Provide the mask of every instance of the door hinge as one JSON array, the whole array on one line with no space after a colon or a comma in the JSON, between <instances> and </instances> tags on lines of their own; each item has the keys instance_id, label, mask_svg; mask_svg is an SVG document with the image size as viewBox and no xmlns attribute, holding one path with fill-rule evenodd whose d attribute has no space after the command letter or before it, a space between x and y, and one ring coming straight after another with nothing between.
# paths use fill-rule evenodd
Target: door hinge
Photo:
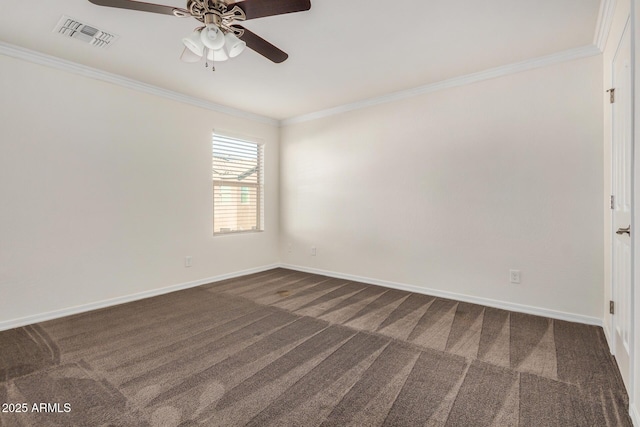
<instances>
[{"instance_id":1,"label":"door hinge","mask_svg":"<svg viewBox=\"0 0 640 427\"><path fill-rule=\"evenodd\" d=\"M611 195L610 198L610 209L614 210L614 195Z\"/></svg>"},{"instance_id":2,"label":"door hinge","mask_svg":"<svg viewBox=\"0 0 640 427\"><path fill-rule=\"evenodd\" d=\"M614 103L615 101L615 88L611 88L606 91L607 92L610 94L610 103Z\"/></svg>"},{"instance_id":3,"label":"door hinge","mask_svg":"<svg viewBox=\"0 0 640 427\"><path fill-rule=\"evenodd\" d=\"M614 309L614 301L610 301L609 304L609 310L610 314L614 314L615 310Z\"/></svg>"}]
</instances>

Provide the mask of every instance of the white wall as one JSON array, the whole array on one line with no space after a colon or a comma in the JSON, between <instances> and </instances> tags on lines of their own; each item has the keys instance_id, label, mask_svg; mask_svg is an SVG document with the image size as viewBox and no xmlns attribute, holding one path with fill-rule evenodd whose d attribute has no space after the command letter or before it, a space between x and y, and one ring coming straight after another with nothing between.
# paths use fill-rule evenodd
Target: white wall
<instances>
[{"instance_id":1,"label":"white wall","mask_svg":"<svg viewBox=\"0 0 640 427\"><path fill-rule=\"evenodd\" d=\"M278 221L278 146L279 130L276 126L218 113L8 57L0 56L0 118L0 326L8 327L46 313L277 263ZM266 144L265 214L266 226L263 233L216 237L212 233L211 133L214 128L263 140ZM183 258L188 255L193 257L193 266L185 269Z\"/></svg>"},{"instance_id":2,"label":"white wall","mask_svg":"<svg viewBox=\"0 0 640 427\"><path fill-rule=\"evenodd\" d=\"M603 268L602 57L590 57L326 118L287 126L281 130L281 257L284 263L346 275L354 275L584 316L596 322L603 317ZM522 285L509 285L508 269L522 270ZM317 246L317 257L309 255L310 247Z\"/></svg>"}]
</instances>

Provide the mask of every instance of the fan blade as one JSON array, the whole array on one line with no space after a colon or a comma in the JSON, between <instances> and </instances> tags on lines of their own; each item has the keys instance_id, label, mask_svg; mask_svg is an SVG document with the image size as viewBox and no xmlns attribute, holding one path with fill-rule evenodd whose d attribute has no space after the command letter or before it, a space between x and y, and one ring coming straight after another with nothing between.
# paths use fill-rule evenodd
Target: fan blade
<instances>
[{"instance_id":1,"label":"fan blade","mask_svg":"<svg viewBox=\"0 0 640 427\"><path fill-rule=\"evenodd\" d=\"M243 30L245 32L239 38L246 42L247 46L248 47L275 63L280 63L284 61L288 58L288 54L278 48L254 33L239 25L232 25L232 27Z\"/></svg>"},{"instance_id":2,"label":"fan blade","mask_svg":"<svg viewBox=\"0 0 640 427\"><path fill-rule=\"evenodd\" d=\"M236 6L243 10L246 16L246 20L270 16L309 10L311 6L310 0L247 0L229 4L227 5L229 10Z\"/></svg>"},{"instance_id":3,"label":"fan blade","mask_svg":"<svg viewBox=\"0 0 640 427\"><path fill-rule=\"evenodd\" d=\"M103 6L149 12L168 15L174 15L174 11L176 10L180 11L181 9L169 6L141 2L128 0L88 0L92 3L99 6Z\"/></svg>"}]
</instances>

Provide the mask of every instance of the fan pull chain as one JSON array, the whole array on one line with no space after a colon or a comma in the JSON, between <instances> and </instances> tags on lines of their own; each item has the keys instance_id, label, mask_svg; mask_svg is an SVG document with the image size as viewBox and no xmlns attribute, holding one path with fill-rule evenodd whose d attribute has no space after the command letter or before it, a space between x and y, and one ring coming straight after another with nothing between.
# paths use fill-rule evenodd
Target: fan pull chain
<instances>
[{"instance_id":1,"label":"fan pull chain","mask_svg":"<svg viewBox=\"0 0 640 427\"><path fill-rule=\"evenodd\" d=\"M208 53L210 52L213 58L213 51L214 50L208 49L207 50L205 57L205 68L208 68L209 65L208 60ZM212 58L212 62L211 66L212 72L215 72L215 64L213 59Z\"/></svg>"}]
</instances>

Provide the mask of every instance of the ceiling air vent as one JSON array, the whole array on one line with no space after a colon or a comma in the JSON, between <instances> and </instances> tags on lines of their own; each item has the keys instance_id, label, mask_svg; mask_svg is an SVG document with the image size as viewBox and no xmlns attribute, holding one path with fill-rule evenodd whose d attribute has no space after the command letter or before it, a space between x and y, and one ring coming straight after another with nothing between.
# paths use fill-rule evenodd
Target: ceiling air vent
<instances>
[{"instance_id":1,"label":"ceiling air vent","mask_svg":"<svg viewBox=\"0 0 640 427\"><path fill-rule=\"evenodd\" d=\"M98 47L106 48L115 42L118 36L112 33L107 32L94 27L67 16L62 16L62 17L54 29L54 31L66 37L73 38Z\"/></svg>"}]
</instances>

